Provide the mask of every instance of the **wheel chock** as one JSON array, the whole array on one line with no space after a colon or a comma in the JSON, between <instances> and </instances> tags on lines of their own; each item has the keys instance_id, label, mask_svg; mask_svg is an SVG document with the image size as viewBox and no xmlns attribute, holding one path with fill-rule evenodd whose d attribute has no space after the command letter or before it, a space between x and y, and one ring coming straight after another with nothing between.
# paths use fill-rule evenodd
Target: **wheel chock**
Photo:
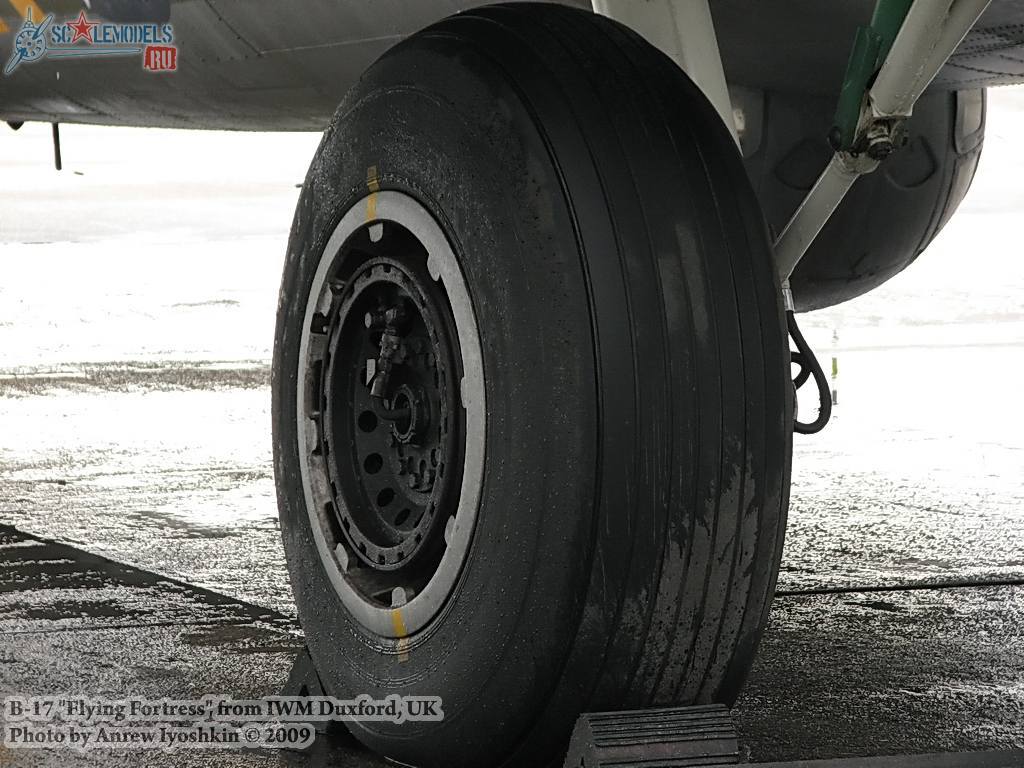
<instances>
[{"instance_id":1,"label":"wheel chock","mask_svg":"<svg viewBox=\"0 0 1024 768\"><path fill-rule=\"evenodd\" d=\"M737 764L739 760L738 737L728 708L722 705L694 706L617 712L585 713L577 720L563 768L688 768Z\"/></svg>"}]
</instances>

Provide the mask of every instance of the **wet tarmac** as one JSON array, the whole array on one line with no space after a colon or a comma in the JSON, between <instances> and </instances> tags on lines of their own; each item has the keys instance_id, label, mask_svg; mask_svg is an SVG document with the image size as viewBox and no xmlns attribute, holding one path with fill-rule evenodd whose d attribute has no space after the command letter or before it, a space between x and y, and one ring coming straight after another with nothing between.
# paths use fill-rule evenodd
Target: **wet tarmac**
<instances>
[{"instance_id":1,"label":"wet tarmac","mask_svg":"<svg viewBox=\"0 0 1024 768\"><path fill-rule=\"evenodd\" d=\"M268 170L248 166L235 137L181 138L191 148L213 141L223 168L196 182L211 156L186 158L157 185L111 169L109 161L76 161L76 135L107 136L70 130L65 135L65 163L85 174L48 181L17 154L29 193L0 210L0 350L0 695L80 691L188 698L213 691L241 698L279 692L302 642L288 586L276 517L270 454L268 369L278 274L297 182L314 143L282 138ZM778 593L759 657L736 710L744 755L756 761L822 757L1024 747L1024 424L1019 375L1024 368L1024 271L995 244L1015 242L1018 220L992 203L995 192L957 216L921 263L862 301L803 318L808 336L825 361L838 357L836 421L823 435L796 439L790 525ZM8 752L1 765L294 765L297 758L274 753L178 751L148 762L131 753ZM385 763L341 746L304 761L356 768ZM117 135L125 152L142 156L149 141L171 147L176 135L147 131L138 147ZM981 279L965 287L960 256L967 251ZM62 216L42 215L39 202L60 200ZM46 132L27 139L45 153ZM125 210L102 203L110 199L131 200ZM977 246L982 225L993 247ZM245 183L214 180L239 172Z\"/></svg>"},{"instance_id":2,"label":"wet tarmac","mask_svg":"<svg viewBox=\"0 0 1024 768\"><path fill-rule=\"evenodd\" d=\"M782 595L776 600L768 633L748 685L735 710L744 756L753 761L998 749L1024 746L1024 602L1017 586L976 586ZM213 691L239 699L273 695L283 689L293 660L302 647L301 630L290 616L3 526L0 530L0 629L4 650L0 666L0 696L80 691L109 697L198 698ZM333 765L357 768L387 765L373 756L337 741L321 743L312 756L269 752L147 754L145 764L177 766L206 765ZM10 765L138 765L139 755L132 752L7 750Z\"/></svg>"}]
</instances>

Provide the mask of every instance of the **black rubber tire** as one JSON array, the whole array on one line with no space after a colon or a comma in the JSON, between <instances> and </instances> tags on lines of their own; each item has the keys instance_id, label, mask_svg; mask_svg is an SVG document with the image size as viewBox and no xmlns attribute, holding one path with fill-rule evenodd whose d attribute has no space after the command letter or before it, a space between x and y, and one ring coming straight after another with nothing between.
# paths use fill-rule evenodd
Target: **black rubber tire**
<instances>
[{"instance_id":1,"label":"black rubber tire","mask_svg":"<svg viewBox=\"0 0 1024 768\"><path fill-rule=\"evenodd\" d=\"M792 396L784 323L767 231L735 145L703 95L669 60L620 25L587 12L533 3L485 8L448 19L400 43L371 67L343 102L319 147L298 202L281 289L273 372L275 466L282 530L297 607L310 650L331 693L441 695L446 719L440 724L357 723L351 729L366 745L399 761L427 767L543 766L560 760L579 711L734 699L754 656L774 589L784 532L790 472ZM487 404L486 469L474 540L454 594L432 624L412 638L404 661L394 642L371 636L347 614L325 575L311 536L299 475L295 416L298 345L307 293L321 250L340 216L366 193L367 168L375 166L381 188L408 192L434 213L452 243L469 289L481 336Z\"/></svg>"},{"instance_id":2,"label":"black rubber tire","mask_svg":"<svg viewBox=\"0 0 1024 768\"><path fill-rule=\"evenodd\" d=\"M817 236L790 277L797 311L802 312L833 306L873 290L909 266L923 252L955 212L971 185L983 148L986 102L985 90L928 93L919 100L906 127L908 141L873 173L859 179ZM780 233L834 153L826 140L835 111L835 97L765 92L761 99L763 126L757 148L748 147L746 166L770 226Z\"/></svg>"}]
</instances>

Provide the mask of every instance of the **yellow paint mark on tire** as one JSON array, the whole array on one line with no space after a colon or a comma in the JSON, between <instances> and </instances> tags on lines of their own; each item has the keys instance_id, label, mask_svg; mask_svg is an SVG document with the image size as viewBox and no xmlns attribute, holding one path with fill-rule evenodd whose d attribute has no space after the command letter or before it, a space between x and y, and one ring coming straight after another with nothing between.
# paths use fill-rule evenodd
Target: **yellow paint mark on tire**
<instances>
[{"instance_id":1,"label":"yellow paint mark on tire","mask_svg":"<svg viewBox=\"0 0 1024 768\"><path fill-rule=\"evenodd\" d=\"M398 658L401 663L409 660L407 632L402 615L401 610L393 610L391 614L393 630L398 639Z\"/></svg>"},{"instance_id":2,"label":"yellow paint mark on tire","mask_svg":"<svg viewBox=\"0 0 1024 768\"><path fill-rule=\"evenodd\" d=\"M376 211L377 200L376 193L380 191L380 187L377 170L375 165L369 167L367 171L366 183L370 194L367 200L366 221L369 222L377 218Z\"/></svg>"},{"instance_id":3,"label":"yellow paint mark on tire","mask_svg":"<svg viewBox=\"0 0 1024 768\"><path fill-rule=\"evenodd\" d=\"M2 34L10 31L9 27L6 24L3 20L4 19L0 19L0 34Z\"/></svg>"}]
</instances>

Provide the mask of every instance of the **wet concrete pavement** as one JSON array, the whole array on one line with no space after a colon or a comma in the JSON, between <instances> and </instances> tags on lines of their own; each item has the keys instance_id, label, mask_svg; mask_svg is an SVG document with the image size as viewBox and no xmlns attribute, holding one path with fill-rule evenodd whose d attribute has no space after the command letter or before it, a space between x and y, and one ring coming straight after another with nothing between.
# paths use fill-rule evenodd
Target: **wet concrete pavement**
<instances>
[{"instance_id":1,"label":"wet concrete pavement","mask_svg":"<svg viewBox=\"0 0 1024 768\"><path fill-rule=\"evenodd\" d=\"M82 694L112 698L197 699L213 691L241 700L280 693L297 654L303 647L301 631L294 619L265 608L103 558L63 544L27 535L10 526L0 526L0 696ZM0 765L31 766L125 765L198 766L314 766L327 754L336 764L358 768L382 765L380 760L359 750L325 742L308 755L254 750L143 752L124 750L0 749Z\"/></svg>"},{"instance_id":2,"label":"wet concrete pavement","mask_svg":"<svg viewBox=\"0 0 1024 768\"><path fill-rule=\"evenodd\" d=\"M183 159L160 184L114 173L107 162L78 163L85 175L45 183L31 167L20 181L37 185L0 211L0 350L0 694L77 691L187 697L214 691L241 697L279 692L301 642L281 552L270 460L268 367L278 274L294 196L307 157L296 151L293 176L281 150L270 170L249 167L239 152L253 137L184 136L191 149L213 142L223 169L201 176L210 156ZM736 713L746 755L753 760L1024 747L1024 422L1018 372L1024 369L1024 273L1003 249L978 247L979 226L994 244L1013 242L1019 226L1009 213L980 204L958 215L920 264L860 302L803 318L808 337L824 359L839 357L837 420L822 436L796 439L790 529L768 634ZM49 753L0 755L0 765L140 765L137 755ZM161 765L285 765L278 754L182 751L151 761ZM341 749L328 762L353 767L383 765L374 758ZM968 251L981 278L965 287L960 258ZM73 127L65 135L66 164L77 164ZM118 133L119 151L145 153L137 147ZM56 200L61 216L45 215L40 203ZM178 134L158 133L162 147L171 147ZM245 183L212 181L237 172ZM45 164L47 132L37 138ZM102 201L131 200L124 210Z\"/></svg>"},{"instance_id":3,"label":"wet concrete pavement","mask_svg":"<svg viewBox=\"0 0 1024 768\"><path fill-rule=\"evenodd\" d=\"M780 596L751 679L735 710L744 756L753 761L1007 748L1024 745L1024 605L1017 586L899 590ZM116 698L130 695L190 699L215 691L241 700L280 693L302 641L298 626L290 616L5 527L0 527L0 630L4 651L0 666L0 695L81 692ZM204 765L334 765L359 768L387 765L358 749L336 744L319 747L315 757L259 752L144 754L144 764L179 766ZM11 765L137 765L141 756L132 752L7 751Z\"/></svg>"},{"instance_id":4,"label":"wet concrete pavement","mask_svg":"<svg viewBox=\"0 0 1024 768\"><path fill-rule=\"evenodd\" d=\"M293 657L302 644L296 623L274 612L56 543L24 534L9 526L0 527L0 635L4 649L0 673L0 695L86 692L113 698L134 695L151 697L190 698L227 687L238 697L258 696L276 689L287 675ZM5 750L0 765L138 764L138 753ZM158 756L163 765L201 765L208 759L201 751ZM255 762L244 762L242 755L223 754L223 764L275 764L276 755L257 755Z\"/></svg>"}]
</instances>

